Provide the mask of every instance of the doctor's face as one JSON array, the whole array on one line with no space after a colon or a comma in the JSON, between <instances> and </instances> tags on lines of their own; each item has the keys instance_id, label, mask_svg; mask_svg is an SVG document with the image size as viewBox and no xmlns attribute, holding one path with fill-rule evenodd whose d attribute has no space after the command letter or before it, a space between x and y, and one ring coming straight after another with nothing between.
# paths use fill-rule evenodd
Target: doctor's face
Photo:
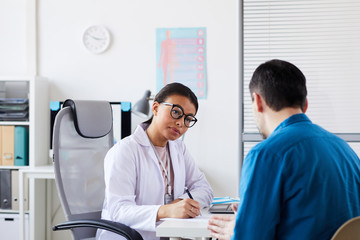
<instances>
[{"instance_id":1,"label":"doctor's face","mask_svg":"<svg viewBox=\"0 0 360 240\"><path fill-rule=\"evenodd\" d=\"M194 116L196 112L196 109L193 103L186 97L179 95L171 95L162 103L157 103L155 109L154 118L156 126L160 135L167 140L175 140L180 137L188 130L188 126L190 126L196 122L196 120ZM177 116L182 116L178 119Z\"/></svg>"}]
</instances>

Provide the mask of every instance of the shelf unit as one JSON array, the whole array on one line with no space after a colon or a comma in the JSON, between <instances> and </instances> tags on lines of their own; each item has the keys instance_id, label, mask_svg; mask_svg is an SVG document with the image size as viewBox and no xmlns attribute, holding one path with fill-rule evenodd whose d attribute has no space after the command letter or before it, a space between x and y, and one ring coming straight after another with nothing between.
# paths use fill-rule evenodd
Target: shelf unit
<instances>
[{"instance_id":1,"label":"shelf unit","mask_svg":"<svg viewBox=\"0 0 360 240\"><path fill-rule=\"evenodd\" d=\"M28 120L22 121L0 121L0 125L5 125L24 126L28 129L29 157L29 166L9 166L1 165L0 169L25 170L44 166L49 164L48 150L49 148L49 115L48 84L46 79L41 77L21 76L0 76L0 97L11 98L28 98L29 110L29 115ZM43 204L46 204L46 184L42 181L27 181L22 184L28 184L28 192L29 196L19 196L19 199L30 199L29 208L27 212L29 220L29 236L19 236L19 240L32 239L45 239L45 233L46 209ZM4 209L0 209L1 214L18 213L20 211Z\"/></svg>"}]
</instances>

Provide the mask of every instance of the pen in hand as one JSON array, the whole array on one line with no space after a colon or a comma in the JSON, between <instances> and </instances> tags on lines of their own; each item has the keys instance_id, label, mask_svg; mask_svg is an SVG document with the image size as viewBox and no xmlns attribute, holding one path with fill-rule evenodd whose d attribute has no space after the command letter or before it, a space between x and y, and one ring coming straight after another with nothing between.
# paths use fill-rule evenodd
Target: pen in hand
<instances>
[{"instance_id":1,"label":"pen in hand","mask_svg":"<svg viewBox=\"0 0 360 240\"><path fill-rule=\"evenodd\" d=\"M190 199L194 199L193 198L190 192L186 186L185 188L184 188ZM201 211L200 209L199 215L201 216Z\"/></svg>"},{"instance_id":2,"label":"pen in hand","mask_svg":"<svg viewBox=\"0 0 360 240\"><path fill-rule=\"evenodd\" d=\"M185 187L185 191L186 191L190 199L194 199L193 198L190 192L187 187Z\"/></svg>"}]
</instances>

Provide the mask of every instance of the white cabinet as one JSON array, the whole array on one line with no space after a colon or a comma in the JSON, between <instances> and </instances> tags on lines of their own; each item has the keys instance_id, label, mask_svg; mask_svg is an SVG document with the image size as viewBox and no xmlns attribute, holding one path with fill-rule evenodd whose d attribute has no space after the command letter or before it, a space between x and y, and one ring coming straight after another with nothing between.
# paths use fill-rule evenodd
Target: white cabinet
<instances>
[{"instance_id":1,"label":"white cabinet","mask_svg":"<svg viewBox=\"0 0 360 240\"><path fill-rule=\"evenodd\" d=\"M19 239L19 230L20 226L19 221L19 215L14 213L10 214L0 214L0 232L2 233L1 238L2 239L10 239L14 240L15 239ZM25 218L25 228L26 236L25 240L29 239L28 234L29 236L28 228L29 224L28 223L28 215L26 215Z\"/></svg>"},{"instance_id":2,"label":"white cabinet","mask_svg":"<svg viewBox=\"0 0 360 240\"><path fill-rule=\"evenodd\" d=\"M0 76L0 98L28 98L28 118L22 119L12 119L8 120L0 117L0 126L20 126L25 127L28 131L28 166L22 166L0 165L0 169L5 169L26 171L29 169L35 169L49 164L49 159L48 155L49 147L49 110L48 87L46 79L40 77L18 76ZM45 239L45 235L46 207L37 203L46 203L46 187L44 183L40 181L25 181L24 184L28 185L28 193L30 197L29 208L26 215L29 220L29 235L27 234L26 238L19 233L19 239ZM19 214L19 209L0 209L0 214ZM19 198L28 199L28 196L19 196ZM24 185L18 183L19 187ZM20 194L25 191L19 191Z\"/></svg>"}]
</instances>

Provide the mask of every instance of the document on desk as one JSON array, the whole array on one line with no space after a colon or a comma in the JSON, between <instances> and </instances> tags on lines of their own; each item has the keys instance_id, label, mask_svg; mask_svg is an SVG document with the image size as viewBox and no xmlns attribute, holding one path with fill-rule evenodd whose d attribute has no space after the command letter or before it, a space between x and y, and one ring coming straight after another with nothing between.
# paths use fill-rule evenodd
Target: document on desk
<instances>
[{"instance_id":1,"label":"document on desk","mask_svg":"<svg viewBox=\"0 0 360 240\"><path fill-rule=\"evenodd\" d=\"M193 218L182 219L176 218L167 218L161 219L162 221L156 228L156 237L169 237L173 239L188 238L192 239L199 238L207 238L211 237L210 230L207 229L208 221L210 215L206 215L202 214L203 215Z\"/></svg>"},{"instance_id":2,"label":"document on desk","mask_svg":"<svg viewBox=\"0 0 360 240\"><path fill-rule=\"evenodd\" d=\"M165 221L198 221L196 222L204 221L208 221L210 217L208 216L198 216L194 218L164 218L160 220Z\"/></svg>"},{"instance_id":3,"label":"document on desk","mask_svg":"<svg viewBox=\"0 0 360 240\"><path fill-rule=\"evenodd\" d=\"M196 222L206 221L206 223L209 219L211 215L208 211L208 208L206 208L201 210L201 215L198 216L194 218L164 218L159 220L166 221L198 221Z\"/></svg>"}]
</instances>

